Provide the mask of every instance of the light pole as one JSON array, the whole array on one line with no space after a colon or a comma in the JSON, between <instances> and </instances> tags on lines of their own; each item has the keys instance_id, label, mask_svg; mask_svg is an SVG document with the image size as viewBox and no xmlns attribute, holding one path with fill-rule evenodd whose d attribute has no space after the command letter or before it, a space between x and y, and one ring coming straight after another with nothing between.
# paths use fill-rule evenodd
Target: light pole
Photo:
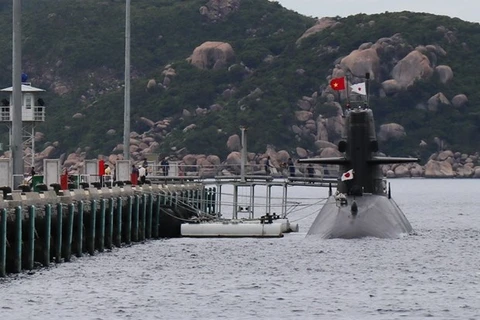
<instances>
[{"instance_id":1,"label":"light pole","mask_svg":"<svg viewBox=\"0 0 480 320\"><path fill-rule=\"evenodd\" d=\"M126 0L125 33L125 81L124 104L124 131L123 138L124 160L130 160L130 0Z\"/></svg>"},{"instance_id":2,"label":"light pole","mask_svg":"<svg viewBox=\"0 0 480 320\"><path fill-rule=\"evenodd\" d=\"M22 116L22 105L21 70L22 66L21 61L21 0L13 0L13 17L12 28L13 30L12 39L12 104L13 108L11 109L12 123L12 136L10 148L11 148L13 180L13 189L17 188L23 181L23 173L24 169L23 158Z\"/></svg>"}]
</instances>

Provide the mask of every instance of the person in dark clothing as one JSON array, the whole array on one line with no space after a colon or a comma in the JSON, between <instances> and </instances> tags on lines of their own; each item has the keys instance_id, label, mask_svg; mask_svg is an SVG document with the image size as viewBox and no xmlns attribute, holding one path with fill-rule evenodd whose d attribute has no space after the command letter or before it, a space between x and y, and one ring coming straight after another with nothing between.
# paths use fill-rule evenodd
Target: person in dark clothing
<instances>
[{"instance_id":1,"label":"person in dark clothing","mask_svg":"<svg viewBox=\"0 0 480 320\"><path fill-rule=\"evenodd\" d=\"M30 174L32 177L36 174L35 169L34 167L31 167L31 171Z\"/></svg>"},{"instance_id":2,"label":"person in dark clothing","mask_svg":"<svg viewBox=\"0 0 480 320\"><path fill-rule=\"evenodd\" d=\"M292 159L288 157L287 164L289 171L291 177L294 177L295 175L295 167Z\"/></svg>"},{"instance_id":3,"label":"person in dark clothing","mask_svg":"<svg viewBox=\"0 0 480 320\"><path fill-rule=\"evenodd\" d=\"M162 171L164 176L168 176L169 166L168 157L166 157L161 161L161 165Z\"/></svg>"},{"instance_id":4,"label":"person in dark clothing","mask_svg":"<svg viewBox=\"0 0 480 320\"><path fill-rule=\"evenodd\" d=\"M271 163L270 156L268 156L265 162L265 171L267 175L270 175L271 173L271 168L273 167Z\"/></svg>"}]
</instances>

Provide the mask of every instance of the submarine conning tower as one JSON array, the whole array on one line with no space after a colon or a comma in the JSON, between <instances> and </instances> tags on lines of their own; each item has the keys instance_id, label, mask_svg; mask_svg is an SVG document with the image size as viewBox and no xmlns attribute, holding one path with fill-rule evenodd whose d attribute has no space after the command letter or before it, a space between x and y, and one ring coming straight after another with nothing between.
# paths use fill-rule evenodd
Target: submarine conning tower
<instances>
[{"instance_id":1,"label":"submarine conning tower","mask_svg":"<svg viewBox=\"0 0 480 320\"><path fill-rule=\"evenodd\" d=\"M353 169L354 175L354 179L350 180L340 181L338 188L340 192L359 196L364 193L385 194L384 187L383 177L380 166L369 163L372 158L378 151L378 144L376 136L374 120L372 110L365 106L346 110L345 127L342 137L342 141L339 142L339 151L344 152L348 162L340 165L340 172L346 172Z\"/></svg>"}]
</instances>

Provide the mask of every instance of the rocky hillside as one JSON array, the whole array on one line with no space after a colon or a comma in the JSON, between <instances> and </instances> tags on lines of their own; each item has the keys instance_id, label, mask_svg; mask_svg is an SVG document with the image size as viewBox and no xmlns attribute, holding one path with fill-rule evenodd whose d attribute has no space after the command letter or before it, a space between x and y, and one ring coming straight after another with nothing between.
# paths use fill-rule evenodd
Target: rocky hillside
<instances>
[{"instance_id":1,"label":"rocky hillside","mask_svg":"<svg viewBox=\"0 0 480 320\"><path fill-rule=\"evenodd\" d=\"M248 127L249 150L256 154L283 151L295 158L335 153L343 122L341 115L344 96L332 91L327 82L333 77L348 76L350 83L362 82L366 71L372 76L370 104L375 114L381 151L387 154L420 156L426 162L432 153L447 150L473 155L478 149L480 107L475 73L476 54L480 49L480 25L446 17L406 12L318 19L301 16L267 0L139 0L132 3L132 118L131 153L136 160L156 154L182 157L188 154L215 155L224 160L238 149L239 126ZM71 168L82 159L104 155L114 162L122 153L124 45L124 1L39 0L23 3L23 66L34 86L46 89L47 121L38 126L36 140L38 165L44 157L62 157ZM5 88L11 85L11 47L7 45L0 48L0 63L7 72L0 75L0 81ZM0 8L3 43L11 44L11 5L3 4ZM6 126L0 139L5 145L9 140Z\"/></svg>"}]
</instances>

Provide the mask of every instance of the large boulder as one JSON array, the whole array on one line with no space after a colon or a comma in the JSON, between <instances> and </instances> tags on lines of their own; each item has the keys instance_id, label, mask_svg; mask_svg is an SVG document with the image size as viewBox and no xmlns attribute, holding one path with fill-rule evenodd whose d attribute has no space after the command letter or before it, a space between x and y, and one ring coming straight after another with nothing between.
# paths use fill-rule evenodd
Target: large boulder
<instances>
[{"instance_id":1,"label":"large boulder","mask_svg":"<svg viewBox=\"0 0 480 320\"><path fill-rule=\"evenodd\" d=\"M435 72L438 74L440 82L444 84L445 84L451 80L453 79L453 72L451 68L449 66L445 65L440 65L435 68Z\"/></svg>"},{"instance_id":2,"label":"large boulder","mask_svg":"<svg viewBox=\"0 0 480 320\"><path fill-rule=\"evenodd\" d=\"M201 69L219 69L225 67L230 63L234 62L235 58L235 53L233 49L229 43L221 42L208 41L195 48L190 58L190 63L195 66Z\"/></svg>"},{"instance_id":3,"label":"large boulder","mask_svg":"<svg viewBox=\"0 0 480 320\"><path fill-rule=\"evenodd\" d=\"M373 48L362 50L354 50L347 56L341 60L340 65L342 69L350 71L352 75L358 77L363 78L366 73L370 73L371 79L375 79L379 75L380 71L380 59L377 53L377 51Z\"/></svg>"},{"instance_id":4,"label":"large boulder","mask_svg":"<svg viewBox=\"0 0 480 320\"><path fill-rule=\"evenodd\" d=\"M452 105L456 108L459 108L464 106L467 104L468 100L467 96L464 94L458 94L453 97L451 101Z\"/></svg>"},{"instance_id":5,"label":"large boulder","mask_svg":"<svg viewBox=\"0 0 480 320\"><path fill-rule=\"evenodd\" d=\"M297 45L301 40L314 34L322 31L326 29L334 27L338 25L340 23L335 20L331 18L327 17L323 17L319 19L318 19L315 25L305 31L301 37L296 41Z\"/></svg>"},{"instance_id":6,"label":"large boulder","mask_svg":"<svg viewBox=\"0 0 480 320\"><path fill-rule=\"evenodd\" d=\"M392 71L392 76L402 88L406 88L414 83L415 80L420 79L426 79L430 78L433 73L432 67L430 66L430 62L428 58L420 52L416 50L414 50L396 64Z\"/></svg>"},{"instance_id":7,"label":"large boulder","mask_svg":"<svg viewBox=\"0 0 480 320\"><path fill-rule=\"evenodd\" d=\"M429 111L431 111L435 112L438 110L438 106L442 104L446 105L450 105L450 102L443 93L439 92L430 98L427 102L427 107Z\"/></svg>"},{"instance_id":8,"label":"large boulder","mask_svg":"<svg viewBox=\"0 0 480 320\"><path fill-rule=\"evenodd\" d=\"M396 123L387 123L389 124L384 124L380 126L380 130L378 134L378 140L383 142L392 139L400 139L404 137L406 135L404 127Z\"/></svg>"},{"instance_id":9,"label":"large boulder","mask_svg":"<svg viewBox=\"0 0 480 320\"><path fill-rule=\"evenodd\" d=\"M450 178L455 176L455 172L453 170L452 166L449 162L445 161L443 161L429 160L425 166L425 177L428 178Z\"/></svg>"},{"instance_id":10,"label":"large boulder","mask_svg":"<svg viewBox=\"0 0 480 320\"><path fill-rule=\"evenodd\" d=\"M227 141L227 148L231 151L240 151L241 147L241 143L240 138L237 134L233 134L235 135L230 136Z\"/></svg>"},{"instance_id":11,"label":"large boulder","mask_svg":"<svg viewBox=\"0 0 480 320\"><path fill-rule=\"evenodd\" d=\"M386 95L389 95L397 93L399 90L400 92L401 87L396 80L392 79L390 79L383 82L382 83L382 88Z\"/></svg>"}]
</instances>

